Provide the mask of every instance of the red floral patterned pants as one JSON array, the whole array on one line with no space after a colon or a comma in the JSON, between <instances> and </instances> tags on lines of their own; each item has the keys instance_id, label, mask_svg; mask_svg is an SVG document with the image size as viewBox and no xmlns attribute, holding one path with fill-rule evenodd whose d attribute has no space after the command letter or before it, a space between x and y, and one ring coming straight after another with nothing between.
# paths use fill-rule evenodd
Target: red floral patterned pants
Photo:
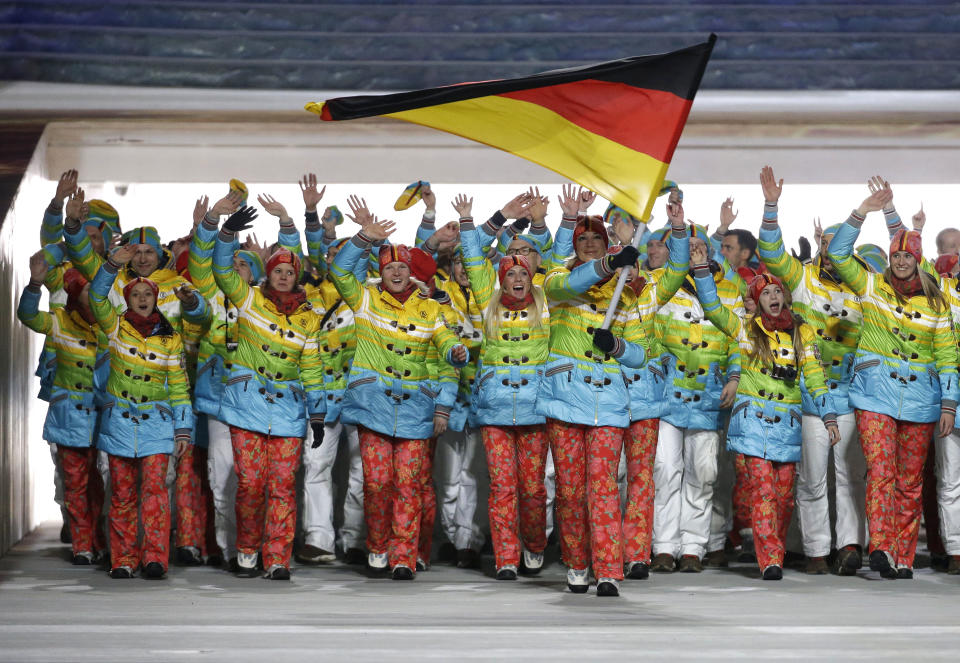
<instances>
[{"instance_id":1,"label":"red floral patterned pants","mask_svg":"<svg viewBox=\"0 0 960 663\"><path fill-rule=\"evenodd\" d=\"M386 553L391 567L402 565L414 570L416 563L420 521L422 482L421 475L430 449L430 439L407 440L384 435L358 426L364 485L364 514L367 527L367 547L370 552L380 554Z\"/></svg>"},{"instance_id":2,"label":"red floral patterned pants","mask_svg":"<svg viewBox=\"0 0 960 663\"><path fill-rule=\"evenodd\" d=\"M429 441L429 449L423 459L419 477L421 507L418 543L418 557L426 563L430 562L437 509L436 489L433 478L433 462L436 451L437 437L431 437Z\"/></svg>"},{"instance_id":3,"label":"red floral patterned pants","mask_svg":"<svg viewBox=\"0 0 960 663\"><path fill-rule=\"evenodd\" d=\"M266 570L274 565L289 566L296 529L296 474L301 461L302 438L279 438L230 426L237 478L236 512L237 520L237 551L250 555L261 549L263 565Z\"/></svg>"},{"instance_id":4,"label":"red floral patterned pants","mask_svg":"<svg viewBox=\"0 0 960 663\"><path fill-rule=\"evenodd\" d=\"M623 438L627 462L627 502L623 519L624 561L629 562L649 562L651 555L651 544L655 491L653 479L653 470L659 427L659 419L648 419L632 422Z\"/></svg>"},{"instance_id":5,"label":"red floral patterned pants","mask_svg":"<svg viewBox=\"0 0 960 663\"><path fill-rule=\"evenodd\" d=\"M481 430L490 475L489 516L496 565L498 569L508 565L520 566L521 544L531 552L542 553L546 545L546 493L544 477L548 445L543 425L508 427L484 426Z\"/></svg>"},{"instance_id":6,"label":"red floral patterned pants","mask_svg":"<svg viewBox=\"0 0 960 663\"><path fill-rule=\"evenodd\" d=\"M741 530L751 529L752 492L749 482L749 476L746 466L746 457L741 454L737 454L734 462L735 480L732 496L732 501L734 512L731 535L731 540L736 546L741 543Z\"/></svg>"},{"instance_id":7,"label":"red floral patterned pants","mask_svg":"<svg viewBox=\"0 0 960 663\"><path fill-rule=\"evenodd\" d=\"M881 550L892 555L898 566L912 567L917 543L922 502L923 468L936 424L899 421L885 415L867 411L856 410L857 427L867 466L866 510L870 535L870 551Z\"/></svg>"},{"instance_id":8,"label":"red floral patterned pants","mask_svg":"<svg viewBox=\"0 0 960 663\"><path fill-rule=\"evenodd\" d=\"M68 514L73 554L106 550L106 543L98 522L104 499L104 488L102 478L97 468L97 449L92 447L79 448L57 445L57 453L64 480L64 505Z\"/></svg>"},{"instance_id":9,"label":"red floral patterned pants","mask_svg":"<svg viewBox=\"0 0 960 663\"><path fill-rule=\"evenodd\" d=\"M175 489L176 515L176 547L190 546L197 547L204 556L220 553L215 537L213 499L207 473L208 454L207 449L190 444L179 460L177 466Z\"/></svg>"},{"instance_id":10,"label":"red floral patterned pants","mask_svg":"<svg viewBox=\"0 0 960 663\"><path fill-rule=\"evenodd\" d=\"M169 497L165 482L169 460L169 454L155 454L140 458L131 458L109 455L111 489L110 532L111 564L114 568L125 566L135 569L141 564L156 562L167 568L170 533L170 518ZM144 535L142 547L138 547L138 492L139 496L141 523Z\"/></svg>"},{"instance_id":11,"label":"red floral patterned pants","mask_svg":"<svg viewBox=\"0 0 960 663\"><path fill-rule=\"evenodd\" d=\"M783 566L786 535L793 509L793 491L796 474L796 463L782 463L740 454L743 458L748 484L752 493L751 519L758 565L762 570L771 565Z\"/></svg>"},{"instance_id":12,"label":"red floral patterned pants","mask_svg":"<svg viewBox=\"0 0 960 663\"><path fill-rule=\"evenodd\" d=\"M593 427L568 423L548 418L547 431L556 470L556 505L559 528L562 560L571 569L586 569L592 561L594 575L598 578L623 579L622 525L617 480L617 471L622 448L625 429L614 427Z\"/></svg>"}]
</instances>

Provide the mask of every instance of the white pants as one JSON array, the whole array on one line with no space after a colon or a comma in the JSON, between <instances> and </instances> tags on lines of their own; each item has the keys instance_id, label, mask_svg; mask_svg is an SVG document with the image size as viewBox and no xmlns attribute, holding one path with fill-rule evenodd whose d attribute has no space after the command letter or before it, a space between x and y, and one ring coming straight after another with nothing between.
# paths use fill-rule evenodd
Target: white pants
<instances>
[{"instance_id":1,"label":"white pants","mask_svg":"<svg viewBox=\"0 0 960 663\"><path fill-rule=\"evenodd\" d=\"M236 500L237 480L234 468L234 459L229 426L208 415L207 419L208 439L208 453L207 466L214 507L214 522L216 541L227 560L236 557L236 535L237 531L235 505Z\"/></svg>"},{"instance_id":2,"label":"white pants","mask_svg":"<svg viewBox=\"0 0 960 663\"><path fill-rule=\"evenodd\" d=\"M720 434L716 431L680 429L661 419L654 468L655 498L653 532L653 554L669 554L675 557L682 555L696 555L699 559L704 555L710 532L713 491L717 475L717 450Z\"/></svg>"},{"instance_id":3,"label":"white pants","mask_svg":"<svg viewBox=\"0 0 960 663\"><path fill-rule=\"evenodd\" d=\"M314 448L312 429L308 429L302 452L304 470L302 501L303 505L302 522L305 543L330 552L335 552L336 534L334 524L334 514L336 499L336 488L333 478L334 465L340 445L341 437L344 432L351 457L347 495L344 510L345 527L356 533L358 540L363 520L362 497L362 468L358 471L353 468L360 465L359 442L356 426L344 426L338 421L324 424L324 436L320 445ZM351 544L345 547L360 547L351 539Z\"/></svg>"},{"instance_id":4,"label":"white pants","mask_svg":"<svg viewBox=\"0 0 960 663\"><path fill-rule=\"evenodd\" d=\"M548 447L545 464L545 470L544 483L546 491L546 522L545 534L548 539L553 532L555 520L554 515L554 507L556 495L556 473L551 451Z\"/></svg>"},{"instance_id":5,"label":"white pants","mask_svg":"<svg viewBox=\"0 0 960 663\"><path fill-rule=\"evenodd\" d=\"M829 494L827 479L831 449L826 428L818 416L804 414L802 421L802 457L798 467L796 499L804 553L809 557L826 557L830 552L833 542L830 523ZM836 481L835 492L836 523L835 528L835 545L837 549L850 545L864 546L866 541L865 493L866 489L866 464L857 434L855 415L851 413L837 416L841 440L832 449Z\"/></svg>"},{"instance_id":6,"label":"white pants","mask_svg":"<svg viewBox=\"0 0 960 663\"><path fill-rule=\"evenodd\" d=\"M946 554L951 555L960 555L960 435L955 428L947 438L936 438L935 452L937 484L937 496L941 534Z\"/></svg>"},{"instance_id":7,"label":"white pants","mask_svg":"<svg viewBox=\"0 0 960 663\"><path fill-rule=\"evenodd\" d=\"M434 462L434 475L436 488L438 513L440 525L447 538L458 550L469 549L480 552L485 542L479 521L488 510L476 508L481 501L480 492L489 493L489 480L486 468L486 457L479 428L466 427L464 431L448 431L438 438ZM487 500L483 498L482 503L486 504Z\"/></svg>"},{"instance_id":8,"label":"white pants","mask_svg":"<svg viewBox=\"0 0 960 663\"><path fill-rule=\"evenodd\" d=\"M363 472L357 427L346 423L343 427L347 454L347 489L344 497L343 510L343 521L338 534L338 541L341 547L345 551L352 548L363 549L365 545L366 532L363 505Z\"/></svg>"}]
</instances>

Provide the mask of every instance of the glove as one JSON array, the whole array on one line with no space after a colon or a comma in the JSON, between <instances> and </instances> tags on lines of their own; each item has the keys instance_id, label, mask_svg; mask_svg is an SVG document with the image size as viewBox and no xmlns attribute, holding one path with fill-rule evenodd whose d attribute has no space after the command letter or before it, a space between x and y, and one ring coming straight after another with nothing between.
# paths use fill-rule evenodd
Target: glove
<instances>
[{"instance_id":1,"label":"glove","mask_svg":"<svg viewBox=\"0 0 960 663\"><path fill-rule=\"evenodd\" d=\"M808 263L811 259L812 255L810 242L805 237L801 236L798 241L800 249L799 254L791 250L792 256L803 263Z\"/></svg>"},{"instance_id":2,"label":"glove","mask_svg":"<svg viewBox=\"0 0 960 663\"><path fill-rule=\"evenodd\" d=\"M516 235L522 234L525 229L530 225L531 219L527 217L523 217L518 219L511 224L511 228L516 231Z\"/></svg>"},{"instance_id":3,"label":"glove","mask_svg":"<svg viewBox=\"0 0 960 663\"><path fill-rule=\"evenodd\" d=\"M313 439L311 447L313 449L320 447L323 441L324 435L324 426L322 422L312 421L310 425L313 435Z\"/></svg>"},{"instance_id":4,"label":"glove","mask_svg":"<svg viewBox=\"0 0 960 663\"><path fill-rule=\"evenodd\" d=\"M633 265L637 262L639 255L639 251L631 245L626 245L618 253L606 256L607 266L610 271L614 271L619 268Z\"/></svg>"},{"instance_id":5,"label":"glove","mask_svg":"<svg viewBox=\"0 0 960 663\"><path fill-rule=\"evenodd\" d=\"M609 329L595 328L593 334L593 344L599 349L605 353L608 354L612 353L616 345L616 338Z\"/></svg>"},{"instance_id":6,"label":"glove","mask_svg":"<svg viewBox=\"0 0 960 663\"><path fill-rule=\"evenodd\" d=\"M438 288L429 296L433 299L437 301L442 304L447 304L452 303L449 294L444 290Z\"/></svg>"},{"instance_id":7,"label":"glove","mask_svg":"<svg viewBox=\"0 0 960 663\"><path fill-rule=\"evenodd\" d=\"M253 220L257 217L257 213L254 207L248 206L240 209L229 217L224 224L223 229L231 232L236 233L242 230L246 230L250 228Z\"/></svg>"}]
</instances>

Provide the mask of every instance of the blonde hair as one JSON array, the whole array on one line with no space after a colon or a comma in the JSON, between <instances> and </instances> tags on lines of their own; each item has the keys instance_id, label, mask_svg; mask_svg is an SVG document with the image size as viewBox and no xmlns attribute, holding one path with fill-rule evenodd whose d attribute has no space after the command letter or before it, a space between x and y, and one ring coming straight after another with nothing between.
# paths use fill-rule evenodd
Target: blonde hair
<instances>
[{"instance_id":1,"label":"blonde hair","mask_svg":"<svg viewBox=\"0 0 960 663\"><path fill-rule=\"evenodd\" d=\"M498 289L491 298L484 313L484 331L487 338L495 338L498 334L499 329L509 310L502 303L501 299L503 291ZM545 300L542 289L531 284L531 293L534 301L527 307L528 318L531 326L538 329L542 324L542 312Z\"/></svg>"},{"instance_id":2,"label":"blonde hair","mask_svg":"<svg viewBox=\"0 0 960 663\"><path fill-rule=\"evenodd\" d=\"M948 305L938 284L932 276L920 268L919 262L917 268L921 283L923 294L926 298L929 305L938 313L948 309ZM883 276L888 284L893 284L893 277L891 268L889 266L883 271ZM903 298L896 288L892 288L899 304L905 305L908 301Z\"/></svg>"},{"instance_id":3,"label":"blonde hair","mask_svg":"<svg viewBox=\"0 0 960 663\"><path fill-rule=\"evenodd\" d=\"M746 330L747 336L751 343L752 348L748 354L750 358L772 366L776 365L775 357L770 348L769 337L761 327L761 319L760 304L758 300L757 305L757 312L749 319ZM798 371L803 359L804 343L800 330L804 322L803 318L791 312L794 324L791 333L796 363ZM792 293L782 287L784 299L783 306L789 311L792 305Z\"/></svg>"}]
</instances>

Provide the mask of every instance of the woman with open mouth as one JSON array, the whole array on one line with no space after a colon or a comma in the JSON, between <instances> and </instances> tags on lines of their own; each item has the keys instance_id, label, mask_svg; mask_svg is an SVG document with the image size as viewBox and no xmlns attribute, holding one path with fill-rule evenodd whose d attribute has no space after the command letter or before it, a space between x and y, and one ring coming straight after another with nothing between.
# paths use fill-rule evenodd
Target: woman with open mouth
<instances>
[{"instance_id":1,"label":"woman with open mouth","mask_svg":"<svg viewBox=\"0 0 960 663\"><path fill-rule=\"evenodd\" d=\"M920 233L902 228L891 238L889 267L881 274L870 272L851 256L866 215L889 205L894 195L887 182L875 177L870 182L871 193L837 230L828 247L828 256L842 279L861 299L863 320L849 393L867 466L866 510L870 535L869 567L887 578L912 579L922 504L923 467L934 432L945 438L953 432L958 396L958 353L952 327L951 310L936 280L919 267L923 261Z\"/></svg>"},{"instance_id":2,"label":"woman with open mouth","mask_svg":"<svg viewBox=\"0 0 960 663\"><path fill-rule=\"evenodd\" d=\"M801 457L801 379L804 383L833 445L840 440L833 403L825 383L814 329L790 311L789 293L777 277L759 274L749 285L749 295L757 304L756 313L744 320L720 301L704 247L691 244L691 254L697 293L707 319L739 344L741 351L741 375L727 434L728 447L744 457L748 481L752 489L751 516L757 559L764 580L781 580L786 534L793 507L793 487L797 463Z\"/></svg>"}]
</instances>

